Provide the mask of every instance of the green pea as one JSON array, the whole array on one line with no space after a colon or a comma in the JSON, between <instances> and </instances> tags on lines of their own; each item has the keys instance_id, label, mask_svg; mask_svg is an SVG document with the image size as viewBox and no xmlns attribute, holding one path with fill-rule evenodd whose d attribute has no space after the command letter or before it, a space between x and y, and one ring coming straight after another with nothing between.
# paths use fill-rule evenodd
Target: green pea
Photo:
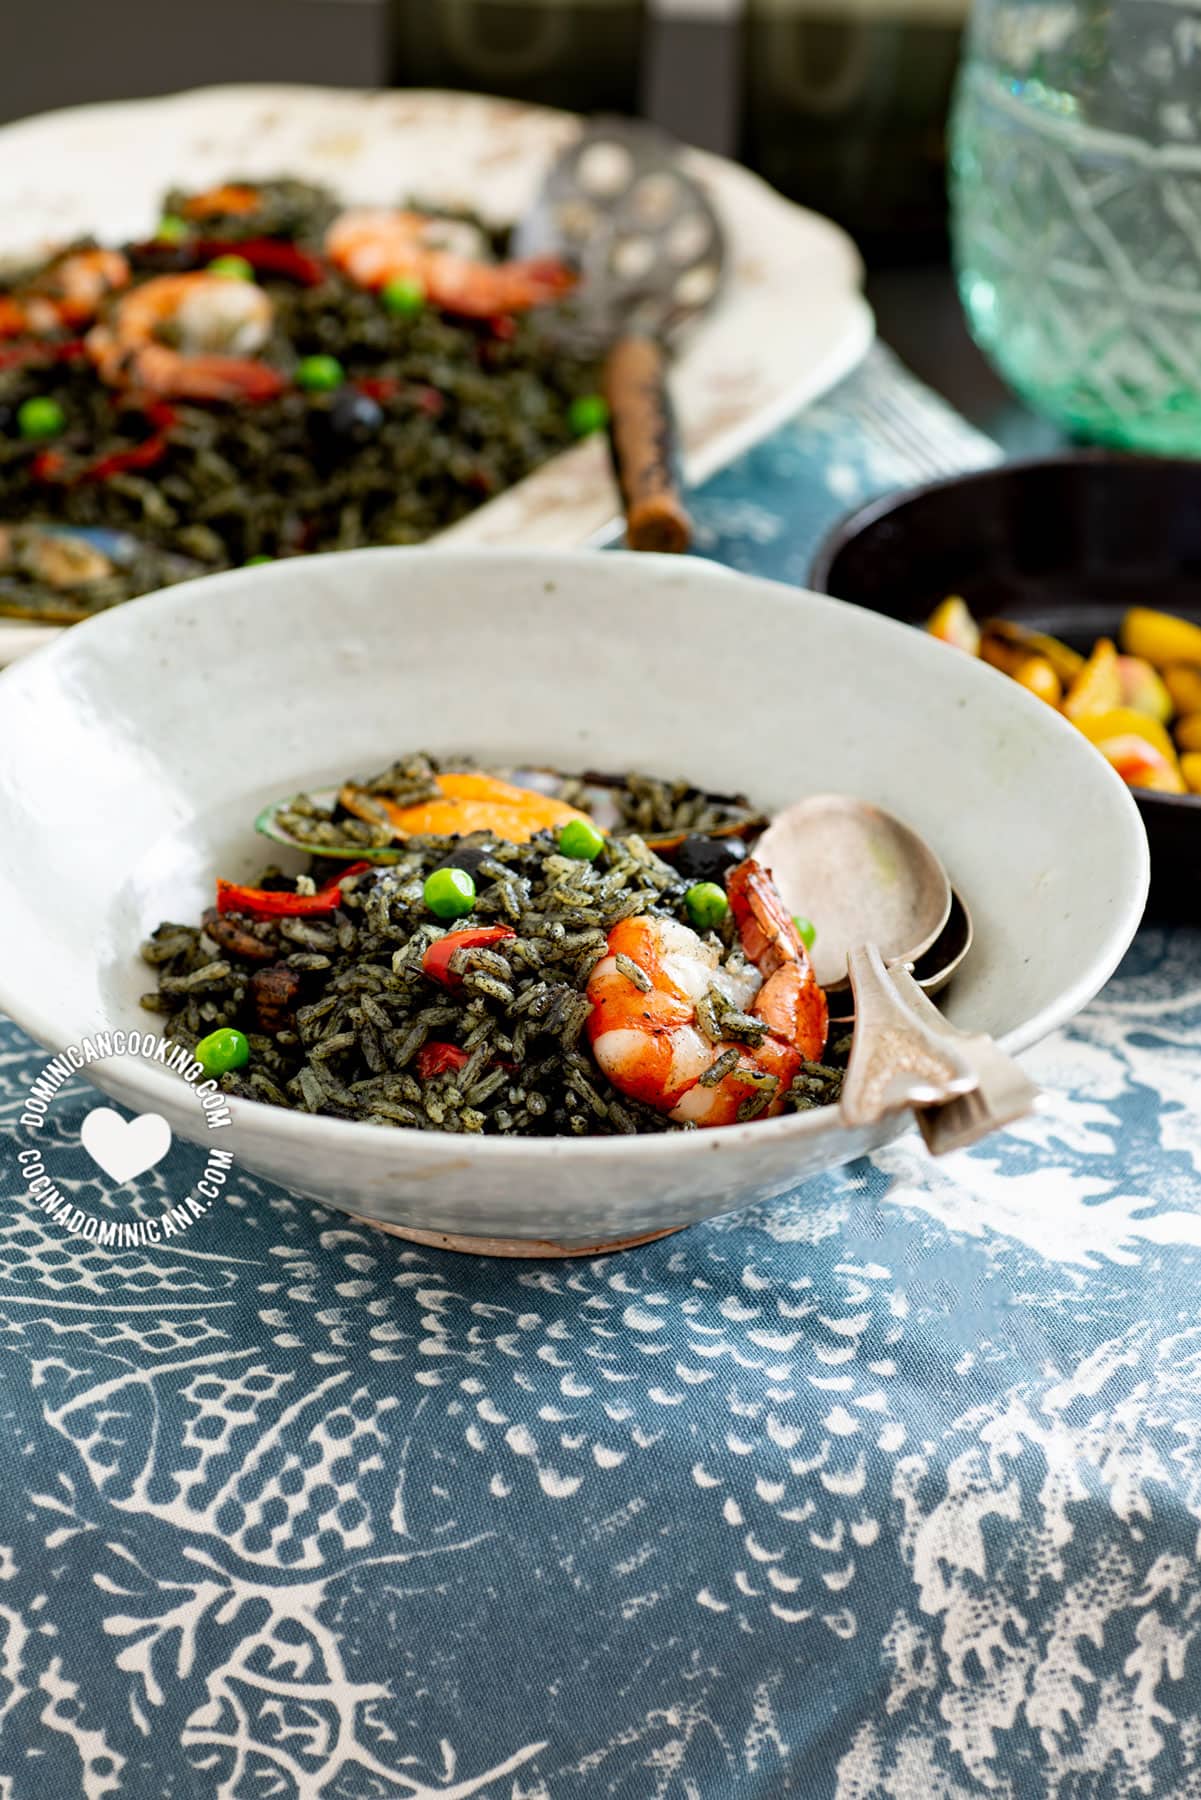
<instances>
[{"instance_id":1,"label":"green pea","mask_svg":"<svg viewBox=\"0 0 1201 1800\"><path fill-rule=\"evenodd\" d=\"M227 1027L214 1030L197 1043L194 1053L195 1058L210 1076L217 1076L244 1066L250 1059L250 1047L247 1037L239 1030Z\"/></svg>"},{"instance_id":2,"label":"green pea","mask_svg":"<svg viewBox=\"0 0 1201 1800\"><path fill-rule=\"evenodd\" d=\"M441 868L433 871L424 882L423 895L425 905L439 919L456 919L470 914L475 904L476 888L471 874L460 868Z\"/></svg>"},{"instance_id":3,"label":"green pea","mask_svg":"<svg viewBox=\"0 0 1201 1800\"><path fill-rule=\"evenodd\" d=\"M729 904L724 888L713 882L700 882L691 886L685 895L685 905L694 928L704 930L714 927L724 919L729 909Z\"/></svg>"},{"instance_id":4,"label":"green pea","mask_svg":"<svg viewBox=\"0 0 1201 1800\"><path fill-rule=\"evenodd\" d=\"M590 862L595 860L604 846L604 836L588 819L580 818L568 821L560 830L558 836L558 846L561 853L569 858Z\"/></svg>"},{"instance_id":5,"label":"green pea","mask_svg":"<svg viewBox=\"0 0 1201 1800\"><path fill-rule=\"evenodd\" d=\"M160 219L154 233L155 241L171 244L181 243L191 235L191 229L187 221L179 215L166 214Z\"/></svg>"},{"instance_id":6,"label":"green pea","mask_svg":"<svg viewBox=\"0 0 1201 1800\"><path fill-rule=\"evenodd\" d=\"M266 564L272 563L276 558L266 553L258 553L245 559L244 567L260 566Z\"/></svg>"},{"instance_id":7,"label":"green pea","mask_svg":"<svg viewBox=\"0 0 1201 1800\"><path fill-rule=\"evenodd\" d=\"M816 936L816 928L812 921L802 915L793 915L793 923L802 944L807 951L812 949Z\"/></svg>"},{"instance_id":8,"label":"green pea","mask_svg":"<svg viewBox=\"0 0 1201 1800\"><path fill-rule=\"evenodd\" d=\"M424 308L426 300L425 290L420 281L414 278L397 278L386 283L380 291L380 300L386 310L396 316L411 317L418 315Z\"/></svg>"},{"instance_id":9,"label":"green pea","mask_svg":"<svg viewBox=\"0 0 1201 1800\"><path fill-rule=\"evenodd\" d=\"M603 396L597 392L576 397L571 403L568 416L571 430L577 437L584 437L606 427L609 420L609 407Z\"/></svg>"},{"instance_id":10,"label":"green pea","mask_svg":"<svg viewBox=\"0 0 1201 1800\"><path fill-rule=\"evenodd\" d=\"M217 257L206 266L206 273L212 276L253 282L255 278L255 271L252 264L244 257L234 254L225 254Z\"/></svg>"},{"instance_id":11,"label":"green pea","mask_svg":"<svg viewBox=\"0 0 1201 1800\"><path fill-rule=\"evenodd\" d=\"M53 398L37 396L24 401L17 411L17 425L21 436L28 439L47 439L59 435L66 426L66 414L62 406Z\"/></svg>"},{"instance_id":12,"label":"green pea","mask_svg":"<svg viewBox=\"0 0 1201 1800\"><path fill-rule=\"evenodd\" d=\"M300 388L312 392L325 392L334 390L343 384L346 378L343 366L337 358L328 354L314 354L301 359L295 370L295 381Z\"/></svg>"}]
</instances>

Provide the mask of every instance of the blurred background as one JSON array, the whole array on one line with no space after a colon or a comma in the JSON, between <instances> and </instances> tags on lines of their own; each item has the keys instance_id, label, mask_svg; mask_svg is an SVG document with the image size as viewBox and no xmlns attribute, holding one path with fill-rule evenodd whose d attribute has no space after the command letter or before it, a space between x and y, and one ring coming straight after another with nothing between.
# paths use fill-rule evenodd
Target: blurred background
<instances>
[{"instance_id":1,"label":"blurred background","mask_svg":"<svg viewBox=\"0 0 1201 1800\"><path fill-rule=\"evenodd\" d=\"M0 61L0 122L56 106L150 94L214 82L274 80L348 85L436 85L502 94L581 111L610 110L649 117L686 140L740 159L786 194L842 222L863 250L882 334L921 375L989 430L1029 432L1029 422L1011 423L1004 390L966 337L948 268L945 131L967 0L207 0L203 8L143 0L41 0L21 12L21 55Z\"/></svg>"},{"instance_id":2,"label":"blurred background","mask_svg":"<svg viewBox=\"0 0 1201 1800\"><path fill-rule=\"evenodd\" d=\"M45 0L22 18L22 55L0 66L0 121L57 106L218 82L267 80L460 87L584 111L643 113L696 144L741 158L788 195L836 217L884 260L915 260L939 245L944 229L943 131L966 0L208 0L204 8L164 7L158 0Z\"/></svg>"}]
</instances>

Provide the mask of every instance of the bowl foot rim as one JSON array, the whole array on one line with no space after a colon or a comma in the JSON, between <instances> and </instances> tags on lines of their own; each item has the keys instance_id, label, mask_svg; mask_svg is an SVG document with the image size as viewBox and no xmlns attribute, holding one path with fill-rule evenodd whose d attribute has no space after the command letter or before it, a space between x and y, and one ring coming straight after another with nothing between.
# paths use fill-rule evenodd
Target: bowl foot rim
<instances>
[{"instance_id":1,"label":"bowl foot rim","mask_svg":"<svg viewBox=\"0 0 1201 1800\"><path fill-rule=\"evenodd\" d=\"M352 1214L357 1223L425 1247L475 1256L527 1259L560 1259L605 1255L641 1247L687 1228L682 1226L664 1228L620 1239L582 1245L562 1244L554 1240L480 1237L407 1227Z\"/></svg>"}]
</instances>

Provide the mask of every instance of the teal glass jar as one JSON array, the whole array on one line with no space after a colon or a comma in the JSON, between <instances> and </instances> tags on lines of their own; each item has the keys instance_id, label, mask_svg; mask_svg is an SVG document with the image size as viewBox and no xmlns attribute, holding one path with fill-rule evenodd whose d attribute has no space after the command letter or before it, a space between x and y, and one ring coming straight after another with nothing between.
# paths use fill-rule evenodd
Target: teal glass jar
<instances>
[{"instance_id":1,"label":"teal glass jar","mask_svg":"<svg viewBox=\"0 0 1201 1800\"><path fill-rule=\"evenodd\" d=\"M974 337L1004 377L1029 403L1077 436L1164 454L1201 455L1201 16L1164 0L976 0L956 92L950 141L953 250L960 293Z\"/></svg>"}]
</instances>

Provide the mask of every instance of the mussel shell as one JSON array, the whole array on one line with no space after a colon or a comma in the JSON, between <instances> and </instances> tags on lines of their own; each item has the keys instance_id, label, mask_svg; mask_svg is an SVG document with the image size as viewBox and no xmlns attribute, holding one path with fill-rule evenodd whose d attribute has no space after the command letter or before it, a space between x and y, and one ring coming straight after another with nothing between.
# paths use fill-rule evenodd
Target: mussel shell
<instances>
[{"instance_id":1,"label":"mussel shell","mask_svg":"<svg viewBox=\"0 0 1201 1800\"><path fill-rule=\"evenodd\" d=\"M346 783L336 791L336 804L342 811L367 824L391 828L384 805L366 790L352 783Z\"/></svg>"},{"instance_id":2,"label":"mussel shell","mask_svg":"<svg viewBox=\"0 0 1201 1800\"><path fill-rule=\"evenodd\" d=\"M96 614L97 608L82 606L65 595L51 595L32 588L27 583L18 583L0 575L0 616L52 626L66 626L78 623Z\"/></svg>"},{"instance_id":3,"label":"mussel shell","mask_svg":"<svg viewBox=\"0 0 1201 1800\"><path fill-rule=\"evenodd\" d=\"M928 996L933 997L948 985L970 952L974 936L971 916L959 894L952 888L952 907L946 924L934 944L910 966L914 979ZM831 1025L852 1023L856 1014L853 992L848 982L826 990Z\"/></svg>"},{"instance_id":4,"label":"mussel shell","mask_svg":"<svg viewBox=\"0 0 1201 1800\"><path fill-rule=\"evenodd\" d=\"M689 836L702 836L714 839L723 839L738 836L755 835L768 824L768 816L748 809L743 814L722 821L706 832L700 833L690 830L677 830L669 834L647 833L644 840L651 849L671 860L671 853L679 849Z\"/></svg>"},{"instance_id":5,"label":"mussel shell","mask_svg":"<svg viewBox=\"0 0 1201 1800\"><path fill-rule=\"evenodd\" d=\"M51 625L70 625L88 618L120 599L105 587L117 575L138 569L139 584L145 592L157 585L167 585L205 572L201 565L188 558L144 543L132 534L118 529L25 521L0 527L0 535L11 533L19 541L23 555L32 541L39 539L76 540L106 560L110 568L86 580L57 589L28 571L14 572L12 565L0 571L0 615Z\"/></svg>"},{"instance_id":6,"label":"mussel shell","mask_svg":"<svg viewBox=\"0 0 1201 1800\"><path fill-rule=\"evenodd\" d=\"M297 795L287 799L270 803L255 818L255 830L272 841L308 856L343 861L363 861L380 864L395 863L404 852L401 842L375 847L351 844L339 845L325 845L306 842L290 834L279 822L279 813L295 804ZM310 792L306 797L320 806L334 807L339 797L339 789L329 788Z\"/></svg>"},{"instance_id":7,"label":"mussel shell","mask_svg":"<svg viewBox=\"0 0 1201 1800\"><path fill-rule=\"evenodd\" d=\"M726 838L753 836L767 824L767 816L753 809L741 796L718 795L695 790L711 807L724 809L728 815L706 833L683 828L665 833L645 833L645 841L651 849L669 858L689 837ZM357 845L330 846L306 843L290 835L279 825L277 813L295 803L293 798L268 805L256 818L256 830L276 842L314 856L385 863L396 861L402 853L402 843L367 848ZM578 798L600 830L609 834L618 829L620 821L613 790L623 785L625 777L590 771L578 779L586 786L586 793ZM368 823L386 822L372 804L372 797L350 782L337 789L329 788L311 793L308 798L322 807L339 804L346 811ZM565 782L577 780L553 769L519 768L497 771L515 785L555 797Z\"/></svg>"}]
</instances>

